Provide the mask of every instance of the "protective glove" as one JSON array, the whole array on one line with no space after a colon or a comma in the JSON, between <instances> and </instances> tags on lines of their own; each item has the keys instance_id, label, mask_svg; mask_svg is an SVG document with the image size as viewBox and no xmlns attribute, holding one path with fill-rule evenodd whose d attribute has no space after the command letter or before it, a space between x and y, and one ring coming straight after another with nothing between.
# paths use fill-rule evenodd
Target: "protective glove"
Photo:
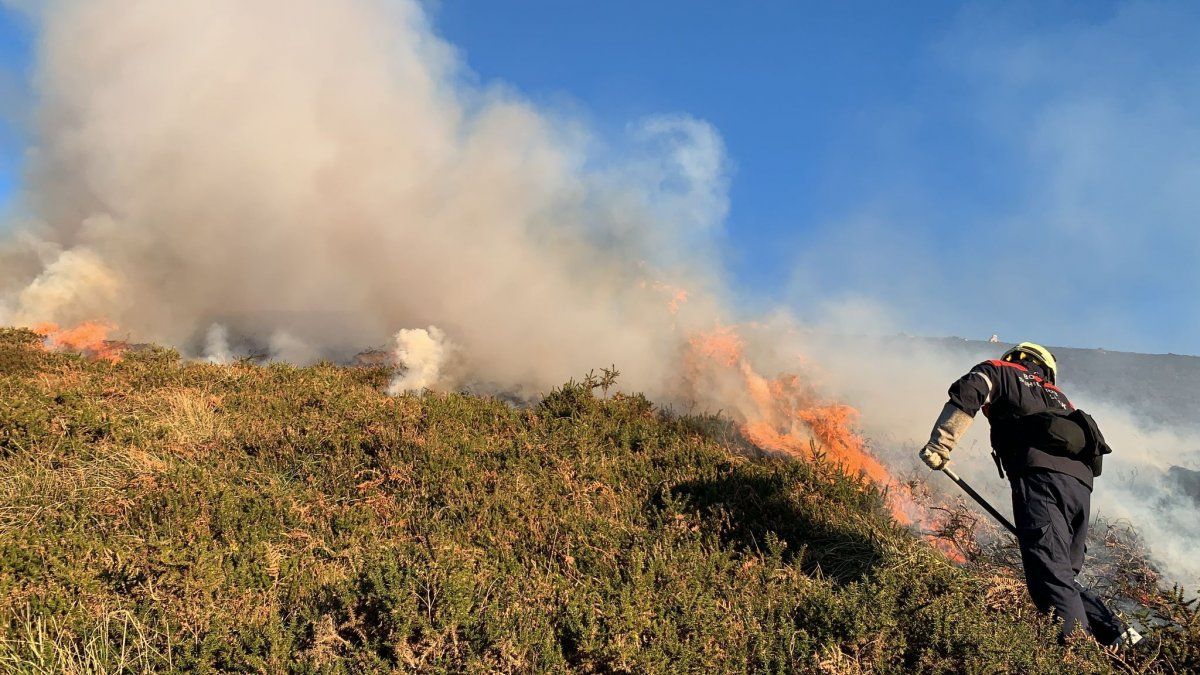
<instances>
[{"instance_id":1,"label":"protective glove","mask_svg":"<svg viewBox=\"0 0 1200 675\"><path fill-rule=\"evenodd\" d=\"M951 452L969 428L973 420L971 416L952 404L947 403L944 407L936 422L929 441L918 453L922 461L933 470L941 470L949 461L949 457Z\"/></svg>"},{"instance_id":2,"label":"protective glove","mask_svg":"<svg viewBox=\"0 0 1200 675\"><path fill-rule=\"evenodd\" d=\"M928 444L920 450L919 455L922 460L931 470L941 470L949 461L949 452L932 444Z\"/></svg>"}]
</instances>

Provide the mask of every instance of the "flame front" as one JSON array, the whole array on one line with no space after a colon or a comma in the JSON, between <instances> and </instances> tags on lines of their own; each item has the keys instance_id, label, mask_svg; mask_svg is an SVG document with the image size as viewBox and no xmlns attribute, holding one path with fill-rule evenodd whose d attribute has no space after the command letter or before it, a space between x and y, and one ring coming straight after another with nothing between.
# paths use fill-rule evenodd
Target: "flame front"
<instances>
[{"instance_id":1,"label":"flame front","mask_svg":"<svg viewBox=\"0 0 1200 675\"><path fill-rule=\"evenodd\" d=\"M804 456L810 455L810 440L815 440L826 453L827 458L852 472L860 472L873 480L886 484L894 483L886 468L868 452L864 440L853 430L859 414L850 406L824 400L814 388L805 384L798 376L789 374L770 379L757 372L744 354L744 342L733 328L720 325L715 331L694 336L691 340L691 370L723 370L736 373L743 390L741 430L748 440L764 449ZM705 372L706 376L720 378L722 373Z\"/></svg>"},{"instance_id":2,"label":"flame front","mask_svg":"<svg viewBox=\"0 0 1200 675\"><path fill-rule=\"evenodd\" d=\"M761 375L745 357L745 342L733 327L719 325L714 331L695 335L690 340L687 370L693 382L716 383L725 389L718 396L736 403L741 432L747 440L762 449L813 459L813 447L819 447L825 459L852 473L862 474L887 489L889 509L897 521L908 526L916 524L926 531L937 531L937 517L917 504L908 486L894 478L883 464L871 454L865 440L854 430L860 414L852 406L827 400L812 386L791 373L769 378ZM932 544L957 561L965 562L963 556L946 541L927 535Z\"/></svg>"},{"instance_id":3,"label":"flame front","mask_svg":"<svg viewBox=\"0 0 1200 675\"><path fill-rule=\"evenodd\" d=\"M63 328L53 323L44 323L33 326L32 330L44 337L44 346L48 349L59 351L69 351L78 352L88 357L115 362L119 362L126 347L125 343L108 338L116 328L113 324L100 321L89 321L70 328Z\"/></svg>"}]
</instances>

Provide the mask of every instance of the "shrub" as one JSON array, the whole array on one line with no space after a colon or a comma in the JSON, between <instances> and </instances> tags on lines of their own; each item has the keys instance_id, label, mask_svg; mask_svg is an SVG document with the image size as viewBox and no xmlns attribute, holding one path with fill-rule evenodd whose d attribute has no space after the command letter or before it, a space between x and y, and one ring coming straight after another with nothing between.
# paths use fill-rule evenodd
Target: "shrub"
<instances>
[{"instance_id":1,"label":"shrub","mask_svg":"<svg viewBox=\"0 0 1200 675\"><path fill-rule=\"evenodd\" d=\"M1197 667L1195 607L1168 593L1154 601L1173 626L1149 638L1151 650L1111 657L1090 642L1059 648L1047 623L1034 615L1011 568L985 563L960 568L892 521L875 486L822 463L746 457L726 421L658 412L643 396L610 392L611 378L567 383L530 410L463 393L387 397L385 370L183 363L173 351L149 350L112 364L43 352L25 332L3 331L0 344L11 355L0 381L0 665L14 671L171 671L374 672L391 669L424 671L737 672L1036 672L1134 670L1177 672Z\"/></svg>"}]
</instances>

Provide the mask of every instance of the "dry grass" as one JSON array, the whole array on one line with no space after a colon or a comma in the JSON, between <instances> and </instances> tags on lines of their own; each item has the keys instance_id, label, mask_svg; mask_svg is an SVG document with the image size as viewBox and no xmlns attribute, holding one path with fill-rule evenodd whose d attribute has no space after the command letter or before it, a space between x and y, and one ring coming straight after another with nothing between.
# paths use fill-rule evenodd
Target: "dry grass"
<instances>
[{"instance_id":1,"label":"dry grass","mask_svg":"<svg viewBox=\"0 0 1200 675\"><path fill-rule=\"evenodd\" d=\"M388 398L386 369L184 364L170 351L149 351L112 364L39 351L26 333L0 330L0 668L17 672L562 672L1059 672L1068 662L1075 671L1185 672L1198 666L1196 611L1180 597L1153 595L1154 608L1172 628L1149 638L1149 651L1112 656L1090 643L1056 647L1051 626L1034 615L1011 569L980 552L972 566L960 568L892 521L875 486L820 463L744 457L721 419L665 416L639 395L595 396L591 385L567 384L530 410L491 399L450 393Z\"/></svg>"},{"instance_id":2,"label":"dry grass","mask_svg":"<svg viewBox=\"0 0 1200 675\"><path fill-rule=\"evenodd\" d=\"M156 636L144 626L129 611L119 610L106 613L94 623L94 629L87 634L80 635L63 627L55 618L46 619L27 606L16 615L14 637L0 639L0 665L6 672L42 675L114 675L120 673L140 673L172 668L169 636ZM168 651L165 655L155 645L165 643Z\"/></svg>"},{"instance_id":3,"label":"dry grass","mask_svg":"<svg viewBox=\"0 0 1200 675\"><path fill-rule=\"evenodd\" d=\"M219 446L221 442L230 438L228 423L221 411L222 397L194 388L171 388L161 391L156 391L138 401L136 406L147 414L149 422L162 434L168 446L174 453L186 456L193 456Z\"/></svg>"}]
</instances>

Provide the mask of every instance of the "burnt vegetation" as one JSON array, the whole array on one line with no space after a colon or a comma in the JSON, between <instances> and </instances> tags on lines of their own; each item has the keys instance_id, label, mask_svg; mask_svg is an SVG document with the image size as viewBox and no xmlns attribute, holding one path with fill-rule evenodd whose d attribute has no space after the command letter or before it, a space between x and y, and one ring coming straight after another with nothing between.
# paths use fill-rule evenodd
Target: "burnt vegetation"
<instances>
[{"instance_id":1,"label":"burnt vegetation","mask_svg":"<svg viewBox=\"0 0 1200 675\"><path fill-rule=\"evenodd\" d=\"M1151 580L1134 584L1162 623L1137 649L1111 654L1087 639L1059 648L1052 627L1034 614L1014 565L963 541L972 563L961 567L892 521L877 487L825 464L746 455L720 418L673 415L615 388L616 369L555 389L533 408L517 408L495 399L454 393L388 397L386 367L186 364L172 351L146 348L115 364L44 351L32 332L0 331L0 670L19 672L235 671L242 672L785 672L1194 672L1200 668L1200 619L1183 594L1158 591ZM952 520L948 538L965 527Z\"/></svg>"}]
</instances>

